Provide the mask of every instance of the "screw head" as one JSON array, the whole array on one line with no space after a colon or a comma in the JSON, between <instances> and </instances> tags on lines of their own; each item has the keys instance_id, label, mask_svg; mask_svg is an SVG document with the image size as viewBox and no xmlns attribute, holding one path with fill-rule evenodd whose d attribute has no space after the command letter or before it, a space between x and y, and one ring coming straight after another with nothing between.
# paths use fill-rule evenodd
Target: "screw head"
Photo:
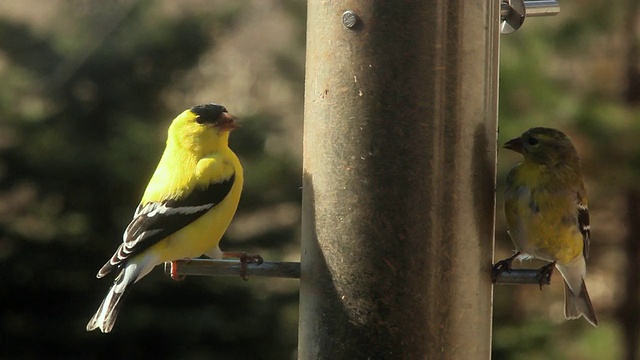
<instances>
[{"instance_id":1,"label":"screw head","mask_svg":"<svg viewBox=\"0 0 640 360\"><path fill-rule=\"evenodd\" d=\"M358 17L355 12L354 12L350 10L346 10L342 15L342 22L344 26L348 29L352 29L355 28L358 23Z\"/></svg>"}]
</instances>

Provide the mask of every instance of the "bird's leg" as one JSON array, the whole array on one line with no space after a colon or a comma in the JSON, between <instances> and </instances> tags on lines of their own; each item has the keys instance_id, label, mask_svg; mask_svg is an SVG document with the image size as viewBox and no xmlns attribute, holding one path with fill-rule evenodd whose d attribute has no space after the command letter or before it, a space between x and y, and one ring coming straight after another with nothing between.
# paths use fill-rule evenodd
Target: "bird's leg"
<instances>
[{"instance_id":1,"label":"bird's leg","mask_svg":"<svg viewBox=\"0 0 640 360\"><path fill-rule=\"evenodd\" d=\"M175 281L180 281L184 280L186 276L184 275L178 275L178 262L179 261L175 260L170 262L170 274L171 278ZM192 260L189 258L182 259L188 263Z\"/></svg>"},{"instance_id":2,"label":"bird's leg","mask_svg":"<svg viewBox=\"0 0 640 360\"><path fill-rule=\"evenodd\" d=\"M556 264L556 260L542 267L538 270L537 278L539 283L540 289L541 291L543 286L544 285L550 285L551 281L551 277Z\"/></svg>"},{"instance_id":3,"label":"bird's leg","mask_svg":"<svg viewBox=\"0 0 640 360\"><path fill-rule=\"evenodd\" d=\"M255 264L259 265L263 263L263 258L259 255L250 255L244 252L223 252L223 258L236 258L240 260L241 264L240 275L243 280L248 281L248 276L246 275L247 265L250 264Z\"/></svg>"},{"instance_id":4,"label":"bird's leg","mask_svg":"<svg viewBox=\"0 0 640 360\"><path fill-rule=\"evenodd\" d=\"M517 257L522 253L518 251L512 256L506 259L499 261L493 266L492 271L492 283L496 283L498 275L505 271L509 272L510 270L511 272L512 264L513 260L517 258Z\"/></svg>"}]
</instances>

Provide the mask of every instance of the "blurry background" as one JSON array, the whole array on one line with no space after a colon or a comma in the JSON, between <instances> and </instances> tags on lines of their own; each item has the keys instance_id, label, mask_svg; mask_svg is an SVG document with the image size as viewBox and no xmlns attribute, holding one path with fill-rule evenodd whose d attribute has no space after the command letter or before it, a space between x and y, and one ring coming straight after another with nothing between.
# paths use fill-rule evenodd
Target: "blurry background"
<instances>
[{"instance_id":1,"label":"blurry background","mask_svg":"<svg viewBox=\"0 0 640 360\"><path fill-rule=\"evenodd\" d=\"M95 358L158 357L193 359L293 359L297 345L298 281L290 280L191 277L175 283L158 268L132 288L112 334L87 333L84 327L106 293L112 279L95 280L95 273L114 251L162 151L168 122L179 112L197 103L219 102L242 119L242 128L232 134L231 144L245 166L246 185L236 218L221 245L223 250L240 250L262 254L267 260L299 260L299 242L303 84L304 78L305 1L299 0L194 0L48 1L26 0L0 3L0 265L3 279L0 288L0 358ZM585 320L563 321L562 283L557 273L551 287L495 287L493 359L633 359L639 355L629 352L640 341L640 244L634 235L640 232L640 7L638 1L564 0L559 17L530 19L513 35L501 37L500 144L533 126L553 126L570 134L583 158L592 217L592 247L587 284L602 325L594 329ZM520 158L503 150L499 155L496 260L510 255L512 247L505 228L501 193L506 172ZM532 261L521 265L535 268L543 264Z\"/></svg>"},{"instance_id":2,"label":"blurry background","mask_svg":"<svg viewBox=\"0 0 640 360\"><path fill-rule=\"evenodd\" d=\"M563 320L563 286L559 273L555 273L551 285L541 292L537 286L495 288L493 350L495 359L640 359L637 347L640 340L640 151L640 2L636 0L613 2L599 0L561 1L561 12L557 17L528 18L521 29L511 35L501 37L499 136L501 144L533 126L546 126L560 129L570 135L582 158L591 218L591 249L586 283L601 325L595 329L584 320L568 321ZM502 192L506 175L510 167L521 160L520 154L505 150L499 152L496 242L496 260L511 255L513 247L506 231ZM537 261L525 261L514 266L536 268L544 264Z\"/></svg>"},{"instance_id":3,"label":"blurry background","mask_svg":"<svg viewBox=\"0 0 640 360\"><path fill-rule=\"evenodd\" d=\"M165 145L167 126L177 114L197 103L219 102L242 119L242 128L231 136L231 145L244 163L246 183L236 220L221 245L222 249L260 253L267 260L298 260L301 186L301 139L304 65L305 1L144 1L35 1L6 1L0 4L0 187L0 267L4 270L1 291L0 352L6 358L140 358L291 359L297 346L298 280L289 280L191 277L181 282L171 281L159 267L129 291L113 334L86 333L85 324L102 300L114 277L97 281L95 273L114 251Z\"/></svg>"}]
</instances>

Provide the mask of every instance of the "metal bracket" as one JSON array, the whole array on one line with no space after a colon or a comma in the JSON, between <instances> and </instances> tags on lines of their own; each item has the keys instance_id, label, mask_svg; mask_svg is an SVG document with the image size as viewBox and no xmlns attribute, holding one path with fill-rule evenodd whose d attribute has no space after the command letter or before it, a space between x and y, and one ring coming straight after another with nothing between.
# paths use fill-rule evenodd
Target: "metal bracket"
<instances>
[{"instance_id":1,"label":"metal bracket","mask_svg":"<svg viewBox=\"0 0 640 360\"><path fill-rule=\"evenodd\" d=\"M527 16L535 17L544 16L552 16L557 15L560 11L560 6L558 1L548 0L532 0L528 1L518 0L503 0L501 4L501 19L500 30L501 34L510 34L518 30L524 22Z\"/></svg>"}]
</instances>

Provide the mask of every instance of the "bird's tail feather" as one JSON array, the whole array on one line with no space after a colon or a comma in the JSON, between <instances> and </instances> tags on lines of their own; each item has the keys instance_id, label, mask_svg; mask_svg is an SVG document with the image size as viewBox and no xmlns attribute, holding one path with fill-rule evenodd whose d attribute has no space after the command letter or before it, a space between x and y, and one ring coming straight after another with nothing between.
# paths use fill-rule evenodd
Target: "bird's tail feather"
<instances>
[{"instance_id":1,"label":"bird's tail feather","mask_svg":"<svg viewBox=\"0 0 640 360\"><path fill-rule=\"evenodd\" d=\"M121 300L127 288L138 279L139 271L134 267L127 266L120 273L115 280L107 295L96 312L87 324L86 330L91 331L98 328L104 333L109 333L112 329L115 323L121 304Z\"/></svg>"},{"instance_id":2,"label":"bird's tail feather","mask_svg":"<svg viewBox=\"0 0 640 360\"><path fill-rule=\"evenodd\" d=\"M565 281L565 317L568 319L576 319L582 316L594 326L598 326L598 321L584 282L582 279L582 284L579 293L574 293Z\"/></svg>"},{"instance_id":3,"label":"bird's tail feather","mask_svg":"<svg viewBox=\"0 0 640 360\"><path fill-rule=\"evenodd\" d=\"M104 333L109 333L111 330L114 324L118 314L120 306L120 301L124 293L116 293L114 284L94 315L87 324L86 330L91 331L99 328Z\"/></svg>"}]
</instances>

